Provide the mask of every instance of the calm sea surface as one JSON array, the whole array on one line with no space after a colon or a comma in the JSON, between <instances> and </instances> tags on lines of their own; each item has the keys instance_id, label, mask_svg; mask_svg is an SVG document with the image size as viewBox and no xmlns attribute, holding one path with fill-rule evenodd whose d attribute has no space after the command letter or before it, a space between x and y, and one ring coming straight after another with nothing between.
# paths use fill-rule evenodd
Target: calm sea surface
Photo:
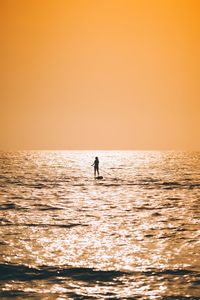
<instances>
[{"instance_id":1,"label":"calm sea surface","mask_svg":"<svg viewBox=\"0 0 200 300\"><path fill-rule=\"evenodd\" d=\"M149 152L115 151L74 151L68 152L52 151L23 151L21 152L0 152L0 293L0 299L7 299L107 299L200 299L200 152ZM96 155L100 159L100 175L104 176L103 180L94 180L92 164Z\"/></svg>"}]
</instances>

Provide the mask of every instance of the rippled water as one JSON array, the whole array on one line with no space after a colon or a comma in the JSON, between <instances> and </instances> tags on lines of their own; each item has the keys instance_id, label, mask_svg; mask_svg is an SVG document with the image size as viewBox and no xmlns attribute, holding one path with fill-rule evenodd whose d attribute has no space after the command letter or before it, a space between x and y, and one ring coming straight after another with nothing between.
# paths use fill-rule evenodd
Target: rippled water
<instances>
[{"instance_id":1,"label":"rippled water","mask_svg":"<svg viewBox=\"0 0 200 300\"><path fill-rule=\"evenodd\" d=\"M1 199L0 214L0 289L0 299L15 298L52 299L200 299L200 223L199 216L200 186L200 152L143 152L121 151L78 151L66 152L25 151L21 152L0 152L0 195ZM92 164L96 155L100 158L100 173L104 176L104 180L94 180Z\"/></svg>"}]
</instances>

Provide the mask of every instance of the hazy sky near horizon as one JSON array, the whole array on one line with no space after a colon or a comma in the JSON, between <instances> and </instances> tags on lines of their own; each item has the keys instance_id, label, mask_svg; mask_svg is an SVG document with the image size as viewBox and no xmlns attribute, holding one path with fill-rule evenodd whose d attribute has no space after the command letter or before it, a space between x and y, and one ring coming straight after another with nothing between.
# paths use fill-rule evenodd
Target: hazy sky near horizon
<instances>
[{"instance_id":1,"label":"hazy sky near horizon","mask_svg":"<svg viewBox=\"0 0 200 300\"><path fill-rule=\"evenodd\" d=\"M45 0L0 0L1 49L0 61L1 65L0 96L1 105L0 114L0 149L133 149L150 150L159 149L200 150L200 1L195 0Z\"/></svg>"}]
</instances>

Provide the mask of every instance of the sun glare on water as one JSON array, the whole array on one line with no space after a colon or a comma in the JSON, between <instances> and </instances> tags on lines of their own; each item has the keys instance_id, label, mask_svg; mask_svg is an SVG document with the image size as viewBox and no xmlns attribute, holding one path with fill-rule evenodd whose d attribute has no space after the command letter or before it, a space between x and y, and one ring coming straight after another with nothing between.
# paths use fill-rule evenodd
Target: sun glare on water
<instances>
[{"instance_id":1,"label":"sun glare on water","mask_svg":"<svg viewBox=\"0 0 200 300\"><path fill-rule=\"evenodd\" d=\"M198 224L198 207L197 203L199 184L198 172L200 160L198 153L113 151L41 151L6 153L2 156L4 163L1 167L6 184L2 193L1 219L3 224L0 228L4 241L2 245L2 263L14 281L4 286L4 289L17 289L36 292L57 293L62 297L64 293L76 292L87 297L92 297L94 292L101 299L105 299L105 295L111 293L117 297L140 296L145 295L146 299L154 299L158 296L171 295L178 291L180 295L188 294L194 296L198 294L197 290L190 288L189 282L196 281L199 269L199 240L197 228ZM94 179L92 163L98 155L102 180ZM30 286L30 280L38 279L42 278ZM17 274L25 276L22 282ZM14 268L19 268L16 273Z\"/></svg>"}]
</instances>

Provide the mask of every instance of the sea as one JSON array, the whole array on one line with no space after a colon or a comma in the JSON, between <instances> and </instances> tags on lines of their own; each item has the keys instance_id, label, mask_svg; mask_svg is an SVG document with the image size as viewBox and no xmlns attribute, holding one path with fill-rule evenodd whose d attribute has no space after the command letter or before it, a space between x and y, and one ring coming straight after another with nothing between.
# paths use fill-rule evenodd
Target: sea
<instances>
[{"instance_id":1,"label":"sea","mask_svg":"<svg viewBox=\"0 0 200 300\"><path fill-rule=\"evenodd\" d=\"M0 299L163 299L200 299L200 152L161 151L9 151L0 151ZM101 180L94 179L94 172L92 164L97 155L99 159Z\"/></svg>"}]
</instances>

